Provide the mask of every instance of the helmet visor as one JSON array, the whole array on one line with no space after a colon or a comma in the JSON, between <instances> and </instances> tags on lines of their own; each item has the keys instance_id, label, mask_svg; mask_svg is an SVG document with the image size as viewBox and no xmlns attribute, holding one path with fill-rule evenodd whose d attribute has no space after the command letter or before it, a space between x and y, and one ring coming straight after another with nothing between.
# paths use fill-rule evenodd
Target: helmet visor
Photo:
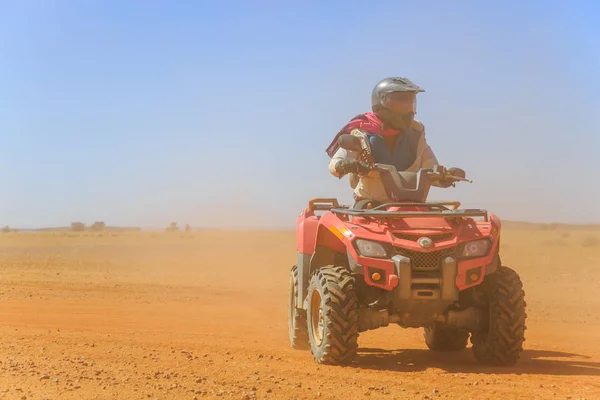
<instances>
[{"instance_id":1,"label":"helmet visor","mask_svg":"<svg viewBox=\"0 0 600 400\"><path fill-rule=\"evenodd\" d=\"M416 114L416 97L415 93L407 92L392 92L387 94L386 94L382 102L382 105L391 111L395 113L402 114L407 114L411 113Z\"/></svg>"}]
</instances>

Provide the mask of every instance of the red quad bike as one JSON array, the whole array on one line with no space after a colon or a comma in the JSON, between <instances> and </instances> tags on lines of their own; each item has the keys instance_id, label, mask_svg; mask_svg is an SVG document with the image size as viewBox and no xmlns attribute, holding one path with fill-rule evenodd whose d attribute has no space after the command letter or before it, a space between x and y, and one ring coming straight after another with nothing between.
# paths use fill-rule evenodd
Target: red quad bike
<instances>
[{"instance_id":1,"label":"red quad bike","mask_svg":"<svg viewBox=\"0 0 600 400\"><path fill-rule=\"evenodd\" d=\"M460 202L425 202L431 185L436 180L466 181L464 171L438 166L413 173L397 171L392 165L371 164L372 169L379 172L383 183L393 203L379 204L373 201L359 201L353 207L339 206L337 199L313 199L299 217L297 224L297 249L298 263L292 267L290 274L288 323L290 344L293 348L306 350L310 349L315 360L323 364L346 364L352 361L357 351L359 333L395 324L405 328L424 328L425 343L432 351L459 351L466 347L470 336L474 355L481 363L489 365L515 365L523 350L526 315L523 286L519 276L514 270L502 264L499 256L501 222L495 215L480 209L459 209ZM341 146L354 151L361 149L360 141L346 134L339 142Z\"/></svg>"}]
</instances>

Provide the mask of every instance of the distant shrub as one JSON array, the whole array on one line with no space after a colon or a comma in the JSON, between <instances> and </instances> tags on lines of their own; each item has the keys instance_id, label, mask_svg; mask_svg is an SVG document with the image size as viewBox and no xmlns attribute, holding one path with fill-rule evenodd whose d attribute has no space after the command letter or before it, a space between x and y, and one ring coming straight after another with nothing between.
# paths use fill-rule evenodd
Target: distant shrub
<instances>
[{"instance_id":1,"label":"distant shrub","mask_svg":"<svg viewBox=\"0 0 600 400\"><path fill-rule=\"evenodd\" d=\"M2 232L7 233L11 232L11 230L9 226L5 226L2 228Z\"/></svg>"},{"instance_id":2,"label":"distant shrub","mask_svg":"<svg viewBox=\"0 0 600 400\"><path fill-rule=\"evenodd\" d=\"M81 222L75 222L71 223L71 230L75 232L81 232L85 231L85 224Z\"/></svg>"},{"instance_id":3,"label":"distant shrub","mask_svg":"<svg viewBox=\"0 0 600 400\"><path fill-rule=\"evenodd\" d=\"M104 230L106 226L104 222L100 221L96 222L89 228L93 231L102 231Z\"/></svg>"},{"instance_id":4,"label":"distant shrub","mask_svg":"<svg viewBox=\"0 0 600 400\"><path fill-rule=\"evenodd\" d=\"M177 222L171 222L171 224L166 228L166 232L172 232L179 231L179 227L177 226Z\"/></svg>"}]
</instances>

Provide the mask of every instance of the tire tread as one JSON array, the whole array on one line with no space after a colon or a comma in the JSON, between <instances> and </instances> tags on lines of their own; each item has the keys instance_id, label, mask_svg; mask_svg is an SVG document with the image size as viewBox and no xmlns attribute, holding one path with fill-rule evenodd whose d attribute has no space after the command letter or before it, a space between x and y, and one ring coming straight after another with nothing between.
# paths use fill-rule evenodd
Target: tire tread
<instances>
[{"instance_id":1,"label":"tire tread","mask_svg":"<svg viewBox=\"0 0 600 400\"><path fill-rule=\"evenodd\" d=\"M297 307L293 312L293 329L291 326L292 321L288 321L289 326L289 335L290 345L294 348L300 350L306 350L310 349L307 321L306 310ZM298 293L299 288L298 273L298 269L296 265L294 265L291 271L291 275L290 279L292 279L294 284L295 293ZM287 306L291 308L294 305L290 303Z\"/></svg>"},{"instance_id":2,"label":"tire tread","mask_svg":"<svg viewBox=\"0 0 600 400\"><path fill-rule=\"evenodd\" d=\"M474 355L480 362L490 365L513 365L517 363L523 350L523 344L525 340L526 320L526 303L522 282L518 274L510 268L505 266L500 266L496 272L488 277L489 281L490 320L489 324L490 328L485 339L481 339L477 333L471 337Z\"/></svg>"},{"instance_id":3,"label":"tire tread","mask_svg":"<svg viewBox=\"0 0 600 400\"><path fill-rule=\"evenodd\" d=\"M354 287L354 279L346 268L334 266L327 266L316 271L311 282L312 289L318 291L320 287L323 300L325 305L326 333L323 346L320 350L311 345L313 356L317 362L324 364L343 364L352 360L356 354L358 346L358 299Z\"/></svg>"}]
</instances>

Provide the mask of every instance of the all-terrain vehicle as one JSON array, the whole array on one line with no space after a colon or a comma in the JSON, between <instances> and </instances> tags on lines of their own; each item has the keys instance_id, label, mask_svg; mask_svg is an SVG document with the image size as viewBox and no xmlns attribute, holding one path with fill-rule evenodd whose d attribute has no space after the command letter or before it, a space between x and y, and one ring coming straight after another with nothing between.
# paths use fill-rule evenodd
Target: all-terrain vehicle
<instances>
[{"instance_id":1,"label":"all-terrain vehicle","mask_svg":"<svg viewBox=\"0 0 600 400\"><path fill-rule=\"evenodd\" d=\"M480 362L490 365L514 365L523 350L526 314L523 286L519 276L514 270L502 264L499 253L501 236L501 222L497 216L482 209L460 209L460 202L426 202L433 181L450 178L453 182L466 181L464 171L440 166L415 172L399 172L392 166L371 163L371 169L379 173L388 195L394 202L383 204L367 200L358 202L352 207L339 205L337 199L312 199L297 220L297 264L290 269L288 326L291 346L297 349L310 350L318 364L344 364L352 361L357 351L359 333L395 324L405 328L423 328L425 343L432 351L457 351L466 348L470 336L474 355ZM339 140L340 146L365 154L366 148L355 136L343 135Z\"/></svg>"}]
</instances>

